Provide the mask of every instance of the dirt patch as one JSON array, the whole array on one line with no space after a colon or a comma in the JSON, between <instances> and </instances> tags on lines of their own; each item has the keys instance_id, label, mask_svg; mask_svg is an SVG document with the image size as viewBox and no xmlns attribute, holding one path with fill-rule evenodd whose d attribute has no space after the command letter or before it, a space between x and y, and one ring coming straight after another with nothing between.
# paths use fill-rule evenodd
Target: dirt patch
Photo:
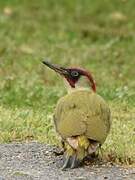
<instances>
[{"instance_id":1,"label":"dirt patch","mask_svg":"<svg viewBox=\"0 0 135 180\"><path fill-rule=\"evenodd\" d=\"M85 166L77 169L73 169L65 171L63 171L58 167L61 162L61 156L56 157L53 152L54 148L53 146L32 142L30 143L23 143L1 144L0 147L0 180L36 180L34 179L43 180L71 180L69 179L76 180L89 180L87 179L96 180L100 180L104 179L113 180L121 180L126 179L130 180L135 179L135 168L123 168L123 167L107 165L102 163L89 166Z\"/></svg>"}]
</instances>

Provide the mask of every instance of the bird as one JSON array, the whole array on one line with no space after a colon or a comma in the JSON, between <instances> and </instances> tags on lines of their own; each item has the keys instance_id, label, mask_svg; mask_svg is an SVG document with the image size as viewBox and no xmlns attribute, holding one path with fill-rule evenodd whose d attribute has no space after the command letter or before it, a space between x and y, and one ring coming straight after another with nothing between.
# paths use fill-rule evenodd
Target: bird
<instances>
[{"instance_id":1,"label":"bird","mask_svg":"<svg viewBox=\"0 0 135 180\"><path fill-rule=\"evenodd\" d=\"M62 169L72 168L77 168L83 164L84 158L96 152L102 145L105 141L109 133L111 125L111 114L109 105L106 102L100 95L96 93L96 84L91 72L83 68L77 67L72 67L66 68L52 63L46 60L42 60L43 64L53 70L61 76L64 80L65 85L67 90L67 94L59 99L57 103L56 107L54 111L54 123L56 131L59 135L61 137L61 141L63 145L64 151Z\"/></svg>"}]
</instances>

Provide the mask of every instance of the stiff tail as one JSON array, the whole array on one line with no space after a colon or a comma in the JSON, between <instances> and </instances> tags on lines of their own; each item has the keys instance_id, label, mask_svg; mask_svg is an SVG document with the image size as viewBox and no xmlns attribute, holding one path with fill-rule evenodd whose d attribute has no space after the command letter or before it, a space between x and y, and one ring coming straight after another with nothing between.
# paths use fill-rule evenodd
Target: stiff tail
<instances>
[{"instance_id":1,"label":"stiff tail","mask_svg":"<svg viewBox=\"0 0 135 180\"><path fill-rule=\"evenodd\" d=\"M71 168L75 168L80 166L81 165L81 161L78 159L77 155L76 150L75 150L68 144L66 144L66 150L64 154L64 163L62 169Z\"/></svg>"},{"instance_id":2,"label":"stiff tail","mask_svg":"<svg viewBox=\"0 0 135 180\"><path fill-rule=\"evenodd\" d=\"M99 143L95 142L97 143L94 142L94 144L91 144L90 140L85 136L83 135L81 136L74 137L68 138L67 137L67 142L65 144L64 162L63 168L61 169L70 168L76 168L80 166L81 165L84 158L85 157L89 154L90 154L96 151L97 148Z\"/></svg>"}]
</instances>

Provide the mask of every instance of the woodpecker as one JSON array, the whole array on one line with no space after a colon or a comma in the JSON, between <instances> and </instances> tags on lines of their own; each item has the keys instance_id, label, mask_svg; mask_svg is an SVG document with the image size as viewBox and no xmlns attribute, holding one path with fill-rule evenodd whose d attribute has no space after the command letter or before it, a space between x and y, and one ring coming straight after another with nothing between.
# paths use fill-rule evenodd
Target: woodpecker
<instances>
[{"instance_id":1,"label":"woodpecker","mask_svg":"<svg viewBox=\"0 0 135 180\"><path fill-rule=\"evenodd\" d=\"M57 132L60 136L64 145L64 155L63 159L64 161L62 169L69 168L76 168L82 165L83 159L87 156L97 151L104 142L109 132L111 124L110 112L110 108L102 97L96 93L96 85L94 80L90 72L82 68L65 68L51 63L47 61L43 61L44 64L62 76L65 82L67 90L67 94L59 100L56 106L54 114L54 121L55 127Z\"/></svg>"}]
</instances>

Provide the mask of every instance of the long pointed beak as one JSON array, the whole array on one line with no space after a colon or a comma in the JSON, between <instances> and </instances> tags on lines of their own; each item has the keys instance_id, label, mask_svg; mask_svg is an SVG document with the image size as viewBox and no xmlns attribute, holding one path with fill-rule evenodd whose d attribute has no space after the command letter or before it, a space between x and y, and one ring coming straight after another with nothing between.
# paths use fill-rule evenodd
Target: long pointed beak
<instances>
[{"instance_id":1,"label":"long pointed beak","mask_svg":"<svg viewBox=\"0 0 135 180\"><path fill-rule=\"evenodd\" d=\"M53 70L61 75L67 76L69 74L67 70L64 68L54 64L52 64L49 62L45 60L42 62L44 64Z\"/></svg>"}]
</instances>

